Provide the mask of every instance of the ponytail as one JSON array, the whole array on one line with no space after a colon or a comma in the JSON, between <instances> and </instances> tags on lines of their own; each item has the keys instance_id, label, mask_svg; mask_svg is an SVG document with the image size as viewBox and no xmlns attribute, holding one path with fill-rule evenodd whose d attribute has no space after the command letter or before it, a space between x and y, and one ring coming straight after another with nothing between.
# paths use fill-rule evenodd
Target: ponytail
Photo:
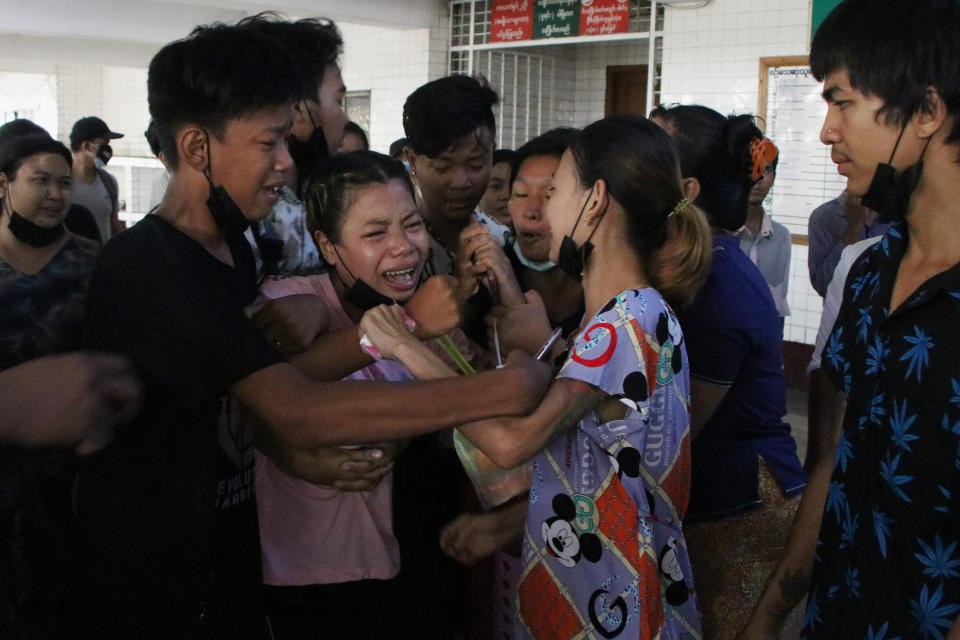
<instances>
[{"instance_id":1,"label":"ponytail","mask_svg":"<svg viewBox=\"0 0 960 640\"><path fill-rule=\"evenodd\" d=\"M651 255L648 266L648 273L652 284L670 305L679 308L691 302L705 281L709 273L712 259L712 240L711 231L705 215L696 205L687 203L669 216L666 223L666 240L662 247Z\"/></svg>"}]
</instances>

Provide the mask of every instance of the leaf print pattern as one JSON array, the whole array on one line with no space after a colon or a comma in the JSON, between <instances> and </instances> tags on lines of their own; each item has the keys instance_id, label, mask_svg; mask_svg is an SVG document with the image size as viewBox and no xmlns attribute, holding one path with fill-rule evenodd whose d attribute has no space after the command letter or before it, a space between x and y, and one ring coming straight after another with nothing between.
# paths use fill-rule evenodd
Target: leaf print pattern
<instances>
[{"instance_id":1,"label":"leaf print pattern","mask_svg":"<svg viewBox=\"0 0 960 640\"><path fill-rule=\"evenodd\" d=\"M921 638L933 638L937 640L943 640L943 629L949 629L953 623L955 615L960 609L960 604L941 604L943 597L943 588L941 584L932 592L928 592L927 585L923 585L917 599L913 599L909 601L911 612L916 620L919 633Z\"/></svg>"},{"instance_id":2,"label":"leaf print pattern","mask_svg":"<svg viewBox=\"0 0 960 640\"><path fill-rule=\"evenodd\" d=\"M945 547L939 535L936 535L932 546L919 539L917 541L923 552L913 554L925 567L923 573L933 578L960 577L960 573L955 570L960 564L960 558L956 558L954 552L958 544L954 541Z\"/></svg>"},{"instance_id":3,"label":"leaf print pattern","mask_svg":"<svg viewBox=\"0 0 960 640\"><path fill-rule=\"evenodd\" d=\"M960 264L922 283L891 315L887 306L908 241L906 224L898 223L850 269L843 305L820 361L826 375L847 394L847 408L837 446L816 550L803 638L846 637L873 640L943 640L960 613L960 408Z\"/></svg>"},{"instance_id":4,"label":"leaf print pattern","mask_svg":"<svg viewBox=\"0 0 960 640\"><path fill-rule=\"evenodd\" d=\"M914 326L914 336L904 336L904 340L913 346L905 352L901 359L908 361L908 366L906 374L908 378L914 372L918 382L922 382L922 374L924 369L929 363L929 351L934 345L931 337L918 327Z\"/></svg>"}]
</instances>

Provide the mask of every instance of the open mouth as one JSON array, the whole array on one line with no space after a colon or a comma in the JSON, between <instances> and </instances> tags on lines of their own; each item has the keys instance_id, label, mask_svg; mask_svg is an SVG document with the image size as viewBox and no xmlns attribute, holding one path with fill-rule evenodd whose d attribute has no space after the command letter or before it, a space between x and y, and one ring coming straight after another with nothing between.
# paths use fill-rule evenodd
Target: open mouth
<instances>
[{"instance_id":1,"label":"open mouth","mask_svg":"<svg viewBox=\"0 0 960 640\"><path fill-rule=\"evenodd\" d=\"M414 279L416 268L412 267L407 269L388 271L382 273L383 278L393 285L406 288L415 284Z\"/></svg>"}]
</instances>

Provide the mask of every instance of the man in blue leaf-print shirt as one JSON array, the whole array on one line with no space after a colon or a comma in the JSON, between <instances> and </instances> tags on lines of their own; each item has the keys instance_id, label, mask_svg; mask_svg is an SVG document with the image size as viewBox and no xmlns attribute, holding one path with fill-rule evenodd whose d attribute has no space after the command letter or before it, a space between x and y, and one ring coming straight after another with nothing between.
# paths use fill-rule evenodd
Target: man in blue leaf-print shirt
<instances>
[{"instance_id":1,"label":"man in blue leaf-print shirt","mask_svg":"<svg viewBox=\"0 0 960 640\"><path fill-rule=\"evenodd\" d=\"M851 192L894 223L886 235L854 264L846 281L843 304L824 353L823 368L837 390L832 409L836 443L834 460L825 459L812 472L787 548L741 638L775 638L785 616L807 594L802 638L868 638L872 640L960 638L960 2L956 0L845 0L830 14L816 34L810 54L813 74L823 80L828 112L820 135Z\"/></svg>"}]
</instances>

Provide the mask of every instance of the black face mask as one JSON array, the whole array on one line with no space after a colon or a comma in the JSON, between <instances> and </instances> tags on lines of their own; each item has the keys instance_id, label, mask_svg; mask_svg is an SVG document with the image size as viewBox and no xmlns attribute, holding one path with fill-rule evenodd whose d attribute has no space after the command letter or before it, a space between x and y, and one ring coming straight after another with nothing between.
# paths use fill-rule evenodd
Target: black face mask
<instances>
[{"instance_id":1,"label":"black face mask","mask_svg":"<svg viewBox=\"0 0 960 640\"><path fill-rule=\"evenodd\" d=\"M396 303L397 301L379 292L361 279L354 276L352 272L346 265L335 246L334 250L344 268L353 280L353 284L346 288L343 295L344 300L365 311L382 304L391 305Z\"/></svg>"},{"instance_id":2,"label":"black face mask","mask_svg":"<svg viewBox=\"0 0 960 640\"><path fill-rule=\"evenodd\" d=\"M205 176L208 180L209 192L207 206L217 227L225 234L243 234L250 225L249 221L222 185L214 186L212 179L212 153L208 160L208 166Z\"/></svg>"},{"instance_id":3,"label":"black face mask","mask_svg":"<svg viewBox=\"0 0 960 640\"><path fill-rule=\"evenodd\" d=\"M112 147L108 144L100 145L97 151L96 156L105 166L112 157L113 153Z\"/></svg>"},{"instance_id":4,"label":"black face mask","mask_svg":"<svg viewBox=\"0 0 960 640\"><path fill-rule=\"evenodd\" d=\"M909 203L910 198L918 183L923 171L923 159L930 141L929 138L917 163L908 167L901 172L897 173L891 164L906 125L905 124L896 142L888 163L879 163L868 189L861 199L861 204L877 213L879 222L894 222L904 219Z\"/></svg>"},{"instance_id":5,"label":"black face mask","mask_svg":"<svg viewBox=\"0 0 960 640\"><path fill-rule=\"evenodd\" d=\"M249 221L232 199L223 186L215 186L210 182L210 194L207 201L207 206L218 228L225 234L243 234L249 226Z\"/></svg>"},{"instance_id":6,"label":"black face mask","mask_svg":"<svg viewBox=\"0 0 960 640\"><path fill-rule=\"evenodd\" d=\"M344 291L344 299L352 304L365 311L382 304L391 305L397 302L393 299L380 293L373 288L361 279L355 279L353 284Z\"/></svg>"},{"instance_id":7,"label":"black face mask","mask_svg":"<svg viewBox=\"0 0 960 640\"><path fill-rule=\"evenodd\" d=\"M319 161L330 156L324 133L321 127L317 126L308 108L307 113L314 128L309 138L304 142L291 135L288 139L288 148L297 170L298 181L297 190L299 195L302 178L308 175L310 169Z\"/></svg>"},{"instance_id":8,"label":"black face mask","mask_svg":"<svg viewBox=\"0 0 960 640\"><path fill-rule=\"evenodd\" d=\"M12 234L17 240L35 248L41 248L49 245L62 238L66 230L63 223L50 228L37 225L23 217L11 208L10 222L8 226Z\"/></svg>"},{"instance_id":9,"label":"black face mask","mask_svg":"<svg viewBox=\"0 0 960 640\"><path fill-rule=\"evenodd\" d=\"M572 237L581 219L589 200L589 196L582 207L574 226L569 235L565 235L561 242L557 262L557 266L568 275L581 282L586 263L595 247L590 241L597 227L593 229L582 247L577 247ZM592 196L593 188L590 193Z\"/></svg>"}]
</instances>

